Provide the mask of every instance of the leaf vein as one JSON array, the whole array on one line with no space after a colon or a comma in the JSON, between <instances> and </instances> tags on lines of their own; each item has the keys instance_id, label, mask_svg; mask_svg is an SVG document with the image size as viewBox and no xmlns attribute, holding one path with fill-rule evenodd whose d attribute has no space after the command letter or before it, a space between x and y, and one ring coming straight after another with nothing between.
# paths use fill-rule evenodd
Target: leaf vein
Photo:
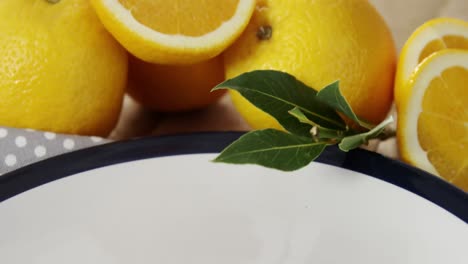
<instances>
[{"instance_id":1,"label":"leaf vein","mask_svg":"<svg viewBox=\"0 0 468 264\"><path fill-rule=\"evenodd\" d=\"M265 93L257 90L242 88L248 90L255 93L255 92L271 98L273 98L277 100L285 103L292 106L297 107L303 111L313 116L315 116L322 119L323 120L325 120L333 124L341 127L343 125L342 124L334 120L318 114L311 111L301 106L285 100L277 96L269 95L271 94Z\"/></svg>"}]
</instances>

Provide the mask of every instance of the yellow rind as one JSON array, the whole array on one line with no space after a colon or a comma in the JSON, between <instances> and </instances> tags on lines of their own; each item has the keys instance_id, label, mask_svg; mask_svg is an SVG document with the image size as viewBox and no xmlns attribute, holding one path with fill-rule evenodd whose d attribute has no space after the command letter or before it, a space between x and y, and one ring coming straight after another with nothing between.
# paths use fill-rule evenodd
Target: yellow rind
<instances>
[{"instance_id":1,"label":"yellow rind","mask_svg":"<svg viewBox=\"0 0 468 264\"><path fill-rule=\"evenodd\" d=\"M119 42L131 53L142 60L153 63L164 64L192 64L212 58L218 55L237 39L247 25L255 7L255 0L240 0L238 8L231 19L221 25L218 29L203 36L198 37L194 37L178 35L169 35L158 32L138 22L124 6L117 0L90 0L101 20L104 25Z\"/></svg>"}]
</instances>

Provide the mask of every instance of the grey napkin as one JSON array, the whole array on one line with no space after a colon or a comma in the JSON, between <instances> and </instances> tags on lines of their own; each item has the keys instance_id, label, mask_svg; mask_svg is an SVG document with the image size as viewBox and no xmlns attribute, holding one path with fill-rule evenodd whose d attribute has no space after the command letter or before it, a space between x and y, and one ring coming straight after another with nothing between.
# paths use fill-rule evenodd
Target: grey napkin
<instances>
[{"instance_id":1,"label":"grey napkin","mask_svg":"<svg viewBox=\"0 0 468 264\"><path fill-rule=\"evenodd\" d=\"M109 142L109 140L99 137L89 137L72 135L58 134L50 132L37 131L29 129L19 129L3 127L0 126L0 176L5 173L36 162L51 157L68 152Z\"/></svg>"}]
</instances>

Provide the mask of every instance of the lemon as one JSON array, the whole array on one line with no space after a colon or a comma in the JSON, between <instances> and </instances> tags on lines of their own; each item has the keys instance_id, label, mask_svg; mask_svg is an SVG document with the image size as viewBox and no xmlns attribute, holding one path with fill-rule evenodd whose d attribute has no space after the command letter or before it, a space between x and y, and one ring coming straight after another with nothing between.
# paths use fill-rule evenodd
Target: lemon
<instances>
[{"instance_id":1,"label":"lemon","mask_svg":"<svg viewBox=\"0 0 468 264\"><path fill-rule=\"evenodd\" d=\"M134 99L147 108L152 110L166 112L176 112L193 110L205 107L216 101L223 93L222 91L210 92L212 88L224 80L224 70L222 58L219 56L209 60L190 65L166 65L147 63L130 55L129 66L129 87L128 92Z\"/></svg>"},{"instance_id":2,"label":"lemon","mask_svg":"<svg viewBox=\"0 0 468 264\"><path fill-rule=\"evenodd\" d=\"M428 21L415 30L414 32L406 42L401 52L398 64L395 85L395 102L398 107L400 105L400 101L407 97L408 89L408 83L412 73L420 63L430 55L440 50L447 49L461 49L468 50L468 23L462 20L451 18L437 18Z\"/></svg>"},{"instance_id":3,"label":"lemon","mask_svg":"<svg viewBox=\"0 0 468 264\"><path fill-rule=\"evenodd\" d=\"M219 54L237 38L246 26L252 14L255 4L255 0L205 0L201 2L188 0L91 0L99 16L106 27L127 50L137 57L145 61L161 64L191 64L212 58Z\"/></svg>"},{"instance_id":4,"label":"lemon","mask_svg":"<svg viewBox=\"0 0 468 264\"><path fill-rule=\"evenodd\" d=\"M246 72L259 69L269 69L282 71L291 74L309 86L320 89L337 80L341 80L341 90L358 116L372 123L377 123L383 120L391 107L393 96L393 83L396 61L396 51L390 30L378 12L366 0L340 1L317 0L313 1L301 0L296 1L262 0L257 2L257 6L250 23L242 35L225 53L226 78L231 78ZM235 107L254 129L273 127L280 128L278 122L251 104L237 93L233 91L231 94Z\"/></svg>"},{"instance_id":5,"label":"lemon","mask_svg":"<svg viewBox=\"0 0 468 264\"><path fill-rule=\"evenodd\" d=\"M468 80L468 51L447 49L432 54L421 63L410 78L407 95L401 98L398 114L397 138L402 159L411 164L441 177L468 192L468 94L466 87Z\"/></svg>"},{"instance_id":6,"label":"lemon","mask_svg":"<svg viewBox=\"0 0 468 264\"><path fill-rule=\"evenodd\" d=\"M126 82L127 66L127 55L125 51L104 28L87 0L63 0L53 4L43 0L1 0L0 5L0 67L0 125L24 128L30 128L65 133L106 136L114 127L119 116Z\"/></svg>"}]
</instances>

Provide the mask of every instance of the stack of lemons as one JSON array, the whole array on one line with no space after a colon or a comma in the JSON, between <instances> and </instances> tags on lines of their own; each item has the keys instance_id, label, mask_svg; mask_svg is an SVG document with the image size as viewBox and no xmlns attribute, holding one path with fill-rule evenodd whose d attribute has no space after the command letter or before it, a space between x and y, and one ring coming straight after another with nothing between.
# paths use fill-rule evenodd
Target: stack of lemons
<instances>
[{"instance_id":1,"label":"stack of lemons","mask_svg":"<svg viewBox=\"0 0 468 264\"><path fill-rule=\"evenodd\" d=\"M396 52L391 33L383 19L367 0L293 0L205 0L200 2L188 0L1 0L0 6L0 125L38 129L64 133L106 136L114 128L121 109L123 96L127 92L145 107L158 111L185 111L208 106L223 94L209 92L216 84L245 72L260 69L272 69L290 73L309 86L319 89L337 80L341 81L341 90L358 116L376 125L385 118L392 104L397 61ZM468 185L467 95L463 87L468 81L468 51L450 49L468 49L468 26L463 22L448 19L432 22L418 30L405 47L399 63L396 84L396 101L399 115L398 136L403 158L413 164L442 176L466 189ZM237 110L254 129L275 127L282 128L275 120L252 105L237 93L232 92L231 97Z\"/></svg>"},{"instance_id":2,"label":"stack of lemons","mask_svg":"<svg viewBox=\"0 0 468 264\"><path fill-rule=\"evenodd\" d=\"M398 139L401 156L405 161L442 177L468 192L468 23L457 19L439 18L427 22L417 29L408 40L401 53L396 79L395 92L395 101L399 117L398 128Z\"/></svg>"},{"instance_id":3,"label":"stack of lemons","mask_svg":"<svg viewBox=\"0 0 468 264\"><path fill-rule=\"evenodd\" d=\"M218 55L238 37L246 26L255 6L255 0L220 1L216 0L206 1L201 6L197 1L109 0L1 0L0 5L0 78L0 125L75 134L107 136L115 126L121 110L124 93L129 85L130 94L150 108L165 111L180 111L201 107L214 101L220 94L210 94L210 89L224 79L223 61Z\"/></svg>"},{"instance_id":4,"label":"stack of lemons","mask_svg":"<svg viewBox=\"0 0 468 264\"><path fill-rule=\"evenodd\" d=\"M384 118L392 102L392 84L396 61L395 50L389 29L375 9L365 0L352 1L306 0L285 1L277 0L205 0L200 2L188 0L1 0L0 5L0 98L0 125L32 128L65 133L106 136L114 127L120 112L123 96L126 91L141 104L156 111L184 111L203 107L215 101L222 94L209 92L217 83L247 71L258 69L275 69L291 73L312 87L320 88L338 79L342 82L343 92L357 113L372 122L377 123ZM233 99L239 111L254 128L279 126L276 122L234 93Z\"/></svg>"}]
</instances>

